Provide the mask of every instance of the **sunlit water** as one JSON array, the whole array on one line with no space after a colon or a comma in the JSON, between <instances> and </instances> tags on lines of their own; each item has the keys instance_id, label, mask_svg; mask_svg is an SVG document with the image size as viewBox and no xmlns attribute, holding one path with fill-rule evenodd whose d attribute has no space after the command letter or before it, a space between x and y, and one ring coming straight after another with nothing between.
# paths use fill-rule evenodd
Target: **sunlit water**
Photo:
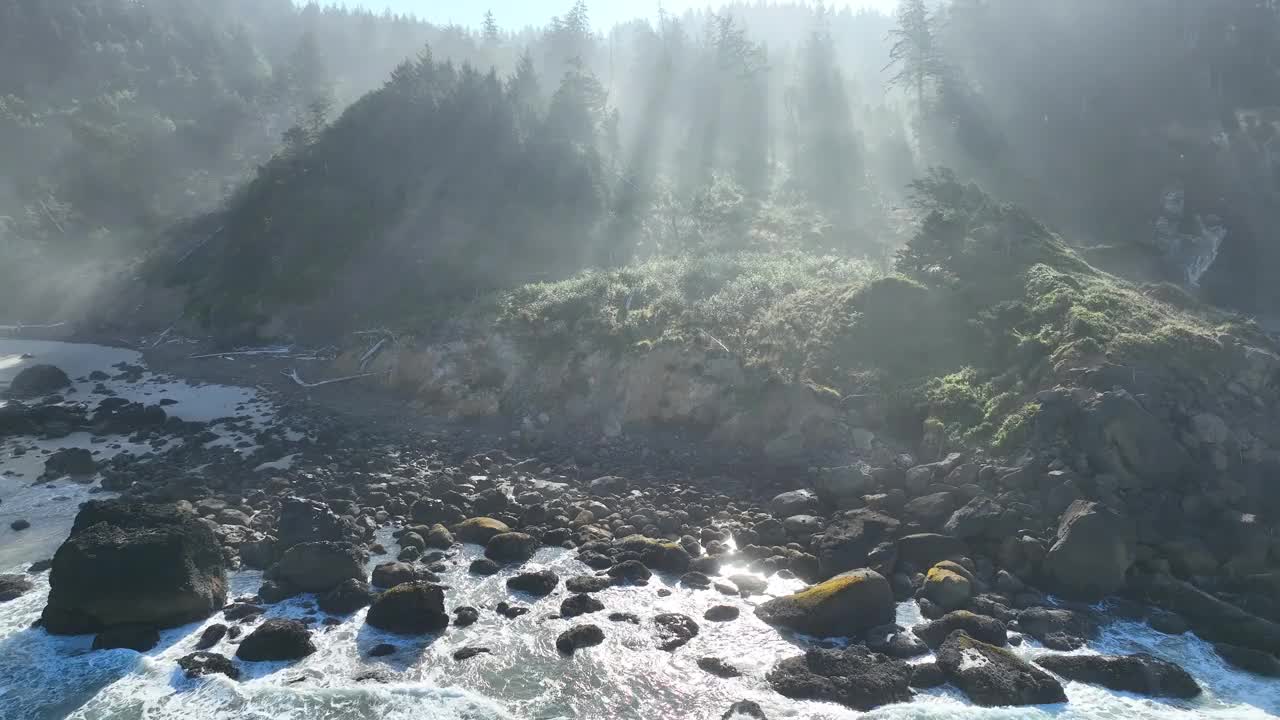
<instances>
[{"instance_id":1,"label":"sunlit water","mask_svg":"<svg viewBox=\"0 0 1280 720\"><path fill-rule=\"evenodd\" d=\"M476 625L418 638L397 637L365 626L363 610L330 627L315 622L316 654L296 663L240 663L243 677L237 682L219 676L187 681L174 661L193 650L204 624L195 624L163 632L161 646L142 655L128 650L89 652L91 637L52 637L30 626L39 616L48 592L47 573L36 577L37 589L0 607L0 718L111 720L223 719L274 720L447 720L505 718L618 718L651 719L718 718L734 700L758 701L770 718L1048 718L1102 720L1139 720L1163 718L1265 718L1280 715L1280 684L1231 670L1195 636L1166 637L1136 623L1112 623L1090 652L1149 652L1182 665L1198 679L1206 692L1194 701L1153 700L1067 682L1068 704L1037 708L989 709L973 707L956 691L942 689L919 694L913 702L862 714L829 704L792 702L771 692L763 676L778 659L801 652L808 640L779 633L753 617L752 608L765 597L747 601L711 590L692 590L657 575L647 587L611 588L597 595L607 610L570 620L552 619L566 593L563 588L544 600L507 592L505 581L515 569L483 579L465 571L481 548L468 546L455 550L444 577L447 609L468 604L482 609ZM0 572L22 572L28 562L47 557L64 535L88 487L64 482L49 488L10 477L1 479ZM689 644L670 653L656 649L651 618L659 612L682 612L698 620L702 632ZM253 400L253 391L233 388L180 386L187 406L225 409ZM593 622L605 629L605 643L565 659L553 646L558 633L579 622ZM545 548L522 569L552 568L563 578L591 572L568 551ZM699 670L696 659L709 654L724 659L745 673L743 678L724 680ZM710 605L739 605L741 617L729 623L710 623L701 617ZM233 595L255 593L261 575L246 571L232 576ZM532 612L510 621L491 611L501 599L531 606ZM309 595L271 607L269 615L306 616ZM33 471L31 459L15 459L0 451L0 470ZM492 652L457 663L452 652L467 645L491 648ZM913 603L899 606L899 623L912 626L921 620ZM400 649L388 658L367 658L368 649L387 641ZM34 527L20 534L8 530L8 517L29 517ZM93 349L71 346L87 367L73 376L95 369ZM607 621L609 612L627 612L641 617L641 625ZM796 590L797 582L773 579L768 595ZM213 650L234 656L235 646L226 639ZM1027 657L1046 651L1030 643L1017 651ZM112 351L102 350L104 366L119 361ZM0 362L13 349L0 340ZM673 592L664 599L656 591L665 587ZM388 529L381 539L393 548Z\"/></svg>"}]
</instances>

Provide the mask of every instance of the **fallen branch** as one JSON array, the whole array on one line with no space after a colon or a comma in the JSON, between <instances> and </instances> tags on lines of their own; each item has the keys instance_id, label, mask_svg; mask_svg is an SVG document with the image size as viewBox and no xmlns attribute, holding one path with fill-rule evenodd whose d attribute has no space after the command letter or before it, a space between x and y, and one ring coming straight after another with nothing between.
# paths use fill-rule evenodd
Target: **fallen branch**
<instances>
[{"instance_id":1,"label":"fallen branch","mask_svg":"<svg viewBox=\"0 0 1280 720\"><path fill-rule=\"evenodd\" d=\"M309 383L305 381L300 377L295 368L288 371L282 371L282 374L294 381L298 385L305 388L314 388L332 384L350 381L373 376L389 373L391 371L375 372L365 373Z\"/></svg>"},{"instance_id":2,"label":"fallen branch","mask_svg":"<svg viewBox=\"0 0 1280 720\"><path fill-rule=\"evenodd\" d=\"M359 364L359 369L363 371L367 368L368 363L373 359L382 348L390 339L389 337L384 337L371 347L361 358Z\"/></svg>"},{"instance_id":3,"label":"fallen branch","mask_svg":"<svg viewBox=\"0 0 1280 720\"><path fill-rule=\"evenodd\" d=\"M171 325L162 333L160 335L151 346L153 348L158 347L164 340L172 330L173 326Z\"/></svg>"},{"instance_id":4,"label":"fallen branch","mask_svg":"<svg viewBox=\"0 0 1280 720\"><path fill-rule=\"evenodd\" d=\"M269 349L248 350L227 352L213 353L189 356L189 359L203 359L219 357L262 355L287 355L294 350L291 348L267 348Z\"/></svg>"},{"instance_id":5,"label":"fallen branch","mask_svg":"<svg viewBox=\"0 0 1280 720\"><path fill-rule=\"evenodd\" d=\"M705 330L700 331L708 338L715 343L727 353L733 354L732 352L725 344Z\"/></svg>"}]
</instances>

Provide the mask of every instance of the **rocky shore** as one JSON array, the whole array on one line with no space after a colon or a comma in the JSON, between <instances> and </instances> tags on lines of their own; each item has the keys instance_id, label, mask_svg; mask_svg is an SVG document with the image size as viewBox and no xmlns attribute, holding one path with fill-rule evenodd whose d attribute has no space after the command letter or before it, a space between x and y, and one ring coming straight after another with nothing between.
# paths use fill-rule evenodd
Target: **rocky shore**
<instances>
[{"instance_id":1,"label":"rocky shore","mask_svg":"<svg viewBox=\"0 0 1280 720\"><path fill-rule=\"evenodd\" d=\"M738 607L710 608L702 618L663 612L648 618L614 612L594 596L609 587L643 594L655 574L678 579L676 591L746 598L757 616L781 633L810 638L803 653L779 661L768 674L768 683L784 697L834 702L860 710L909 700L917 690L950 683L979 706L1065 703L1067 679L1155 697L1193 698L1201 689L1184 670L1149 655L1048 656L1031 663L1006 649L1030 641L1061 652L1086 647L1107 621L1141 619L1163 633L1193 632L1214 643L1223 660L1250 673L1280 677L1280 629L1275 573L1257 573L1229 584L1155 560L1130 519L1100 489L1083 486L1061 468L995 465L957 453L927 464L897 452L886 464L817 471L762 468L733 475L683 473L626 453L589 463L551 444L533 452L519 441L477 450L474 438L426 437L357 425L329 413L296 411L293 434L275 428L250 434L247 453L210 443L218 426L250 427L247 415L198 424L167 417L164 407L103 397L86 403L56 394L70 383L64 372L31 368L13 381L22 396L0 408L0 437L56 437L73 432L124 434L158 449L145 463L128 455L100 463L90 454L51 454L42 482L73 482L77 474L101 473L101 487L118 497L85 504L52 561L34 564L30 573L50 572L51 592L40 625L51 634L96 633L94 648L150 649L162 629L221 615L179 664L190 677L216 672L235 679L243 663L296 660L314 652L313 633L365 607L369 626L401 636L447 633L491 612L510 619L532 611L574 620L554 643L566 659L601 643L616 623L641 623L660 650L677 652L709 624L738 622ZM440 582L467 543L485 548L466 570L481 576L524 565L542 547L566 548L581 560L581 574L567 576L534 567L508 578L511 601L480 608ZM318 611L307 620L262 619L269 605L304 594L312 595ZM242 568L262 569L264 580L256 594L230 597L226 573ZM767 600L761 578L775 575L803 580L807 589ZM895 603L914 599L928 622L910 629L895 624ZM0 576L0 602L22 596L32 584L21 576ZM716 657L697 662L709 674L728 678L738 671ZM488 651L477 645L454 654L459 663ZM377 543L378 532L392 527L393 547ZM746 565L752 574L724 574L728 564ZM1250 543L1248 534L1218 542ZM935 661L908 662L933 652ZM396 653L393 644L370 652Z\"/></svg>"}]
</instances>

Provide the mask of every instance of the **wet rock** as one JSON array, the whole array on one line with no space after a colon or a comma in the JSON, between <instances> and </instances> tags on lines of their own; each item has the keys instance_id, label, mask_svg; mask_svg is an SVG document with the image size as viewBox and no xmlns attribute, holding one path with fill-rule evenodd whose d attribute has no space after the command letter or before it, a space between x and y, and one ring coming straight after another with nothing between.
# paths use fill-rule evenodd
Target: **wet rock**
<instances>
[{"instance_id":1,"label":"wet rock","mask_svg":"<svg viewBox=\"0 0 1280 720\"><path fill-rule=\"evenodd\" d=\"M22 575L12 574L0 575L0 602L7 602L16 599L27 592L33 589L34 585L31 580Z\"/></svg>"},{"instance_id":2,"label":"wet rock","mask_svg":"<svg viewBox=\"0 0 1280 720\"><path fill-rule=\"evenodd\" d=\"M462 606L454 609L454 625L457 627L466 627L471 625L478 621L479 617L479 613L478 609L468 606Z\"/></svg>"},{"instance_id":3,"label":"wet rock","mask_svg":"<svg viewBox=\"0 0 1280 720\"><path fill-rule=\"evenodd\" d=\"M820 574L828 577L850 570L867 567L869 555L883 542L890 540L897 534L900 522L888 516L869 509L861 509L848 512L827 527L817 549Z\"/></svg>"},{"instance_id":4,"label":"wet rock","mask_svg":"<svg viewBox=\"0 0 1280 720\"><path fill-rule=\"evenodd\" d=\"M930 651L929 647L913 634L903 630L894 624L868 630L866 644L871 651L898 659L905 659L926 654Z\"/></svg>"},{"instance_id":5,"label":"wet rock","mask_svg":"<svg viewBox=\"0 0 1280 720\"><path fill-rule=\"evenodd\" d=\"M697 664L699 668L708 673L724 679L739 677L742 676L742 672L722 659L708 656L697 659Z\"/></svg>"},{"instance_id":6,"label":"wet rock","mask_svg":"<svg viewBox=\"0 0 1280 720\"><path fill-rule=\"evenodd\" d=\"M684 586L695 589L708 589L711 585L711 579L703 573L691 571L681 576L680 581Z\"/></svg>"},{"instance_id":7,"label":"wet rock","mask_svg":"<svg viewBox=\"0 0 1280 720\"><path fill-rule=\"evenodd\" d=\"M638 625L640 623L640 619L636 614L621 612L614 612L607 616L608 620L615 622L625 622Z\"/></svg>"},{"instance_id":8,"label":"wet rock","mask_svg":"<svg viewBox=\"0 0 1280 720\"><path fill-rule=\"evenodd\" d=\"M1254 674L1266 677L1280 678L1280 661L1272 654L1253 649L1222 643L1214 644L1215 650L1229 665Z\"/></svg>"},{"instance_id":9,"label":"wet rock","mask_svg":"<svg viewBox=\"0 0 1280 720\"><path fill-rule=\"evenodd\" d=\"M551 594L559 583L559 578L553 571L543 570L519 574L508 579L506 583L509 590L523 592L540 597Z\"/></svg>"},{"instance_id":10,"label":"wet rock","mask_svg":"<svg viewBox=\"0 0 1280 720\"><path fill-rule=\"evenodd\" d=\"M1124 587L1127 572L1135 558L1135 533L1132 523L1110 509L1095 502L1076 501L1069 507L1060 520L1056 541L1049 550L1041 569L1045 588L1071 599L1090 601L1100 600Z\"/></svg>"},{"instance_id":11,"label":"wet rock","mask_svg":"<svg viewBox=\"0 0 1280 720\"><path fill-rule=\"evenodd\" d=\"M189 654L177 660L178 665L184 672L186 678L191 679L213 674L221 674L233 680L238 680L240 676L240 671L229 658L219 654L201 651Z\"/></svg>"},{"instance_id":12,"label":"wet rock","mask_svg":"<svg viewBox=\"0 0 1280 720\"><path fill-rule=\"evenodd\" d=\"M416 581L399 585L386 591L373 602L365 620L370 626L393 633L407 635L417 635L443 630L449 624L449 618L444 609L444 597L441 587L422 581Z\"/></svg>"},{"instance_id":13,"label":"wet rock","mask_svg":"<svg viewBox=\"0 0 1280 720\"><path fill-rule=\"evenodd\" d=\"M755 575L743 574L730 575L728 579L736 586L743 597L748 597L755 595L763 594L767 588L768 584L766 580Z\"/></svg>"},{"instance_id":14,"label":"wet rock","mask_svg":"<svg viewBox=\"0 0 1280 720\"><path fill-rule=\"evenodd\" d=\"M397 648L393 645L386 643L380 643L371 648L368 653L368 657L386 657L394 654L397 652Z\"/></svg>"},{"instance_id":15,"label":"wet rock","mask_svg":"<svg viewBox=\"0 0 1280 720\"><path fill-rule=\"evenodd\" d=\"M721 720L768 720L760 705L752 701L743 700L734 703L722 716Z\"/></svg>"},{"instance_id":16,"label":"wet rock","mask_svg":"<svg viewBox=\"0 0 1280 720\"><path fill-rule=\"evenodd\" d=\"M1186 620L1178 614L1160 610L1157 610L1152 612L1148 618L1148 622L1153 629L1164 634L1175 635L1179 635L1188 631L1189 625Z\"/></svg>"},{"instance_id":17,"label":"wet rock","mask_svg":"<svg viewBox=\"0 0 1280 720\"><path fill-rule=\"evenodd\" d=\"M652 575L649 569L642 563L636 560L626 560L609 568L608 573L616 582L638 584L646 584Z\"/></svg>"},{"instance_id":18,"label":"wet rock","mask_svg":"<svg viewBox=\"0 0 1280 720\"><path fill-rule=\"evenodd\" d=\"M31 527L31 523L25 519L19 519L11 522L10 525L11 529L15 531L23 531L28 529Z\"/></svg>"},{"instance_id":19,"label":"wet rock","mask_svg":"<svg viewBox=\"0 0 1280 720\"><path fill-rule=\"evenodd\" d=\"M769 600L756 608L756 615L766 623L817 636L857 636L869 629L893 622L895 615L894 598L887 580L877 572L863 569L848 572L795 594Z\"/></svg>"},{"instance_id":20,"label":"wet rock","mask_svg":"<svg viewBox=\"0 0 1280 720\"><path fill-rule=\"evenodd\" d=\"M53 365L42 364L27 367L20 371L11 381L7 393L9 397L24 399L38 397L54 393L71 385L70 379L64 371Z\"/></svg>"},{"instance_id":21,"label":"wet rock","mask_svg":"<svg viewBox=\"0 0 1280 720\"><path fill-rule=\"evenodd\" d=\"M289 496L282 501L276 533L277 540L275 550L277 557L281 556L290 548L300 543L328 541L337 542L348 540L354 529L322 502Z\"/></svg>"},{"instance_id":22,"label":"wet rock","mask_svg":"<svg viewBox=\"0 0 1280 720\"><path fill-rule=\"evenodd\" d=\"M556 646L559 652L568 655L573 655L578 649L599 645L604 642L604 633L599 626L592 624L584 624L575 626L563 632L557 637Z\"/></svg>"},{"instance_id":23,"label":"wet rock","mask_svg":"<svg viewBox=\"0 0 1280 720\"><path fill-rule=\"evenodd\" d=\"M538 542L535 538L525 533L512 532L498 534L490 538L486 544L485 556L499 563L520 563L531 559L537 550Z\"/></svg>"},{"instance_id":24,"label":"wet rock","mask_svg":"<svg viewBox=\"0 0 1280 720\"><path fill-rule=\"evenodd\" d=\"M984 643L1002 647L1007 645L1007 628L1000 621L964 610L958 610L947 614L936 620L913 627L912 632L932 648L937 648L956 631L963 631L972 638Z\"/></svg>"},{"instance_id":25,"label":"wet rock","mask_svg":"<svg viewBox=\"0 0 1280 720\"><path fill-rule=\"evenodd\" d=\"M906 663L873 653L861 646L856 645L843 649L813 649L800 656L785 659L777 663L767 674L767 680L776 692L791 699L834 702L862 711L868 711L886 704L909 701L913 695L909 687L911 668Z\"/></svg>"},{"instance_id":26,"label":"wet rock","mask_svg":"<svg viewBox=\"0 0 1280 720\"><path fill-rule=\"evenodd\" d=\"M569 578L565 583L566 589L572 593L592 593L602 591L612 586L612 579L608 577L585 575Z\"/></svg>"},{"instance_id":27,"label":"wet rock","mask_svg":"<svg viewBox=\"0 0 1280 720\"><path fill-rule=\"evenodd\" d=\"M228 628L225 624L217 623L206 628L201 635L195 646L196 650L207 650L218 644L227 633Z\"/></svg>"},{"instance_id":28,"label":"wet rock","mask_svg":"<svg viewBox=\"0 0 1280 720\"><path fill-rule=\"evenodd\" d=\"M409 513L415 523L431 526L438 524L445 526L454 525L463 521L464 517L463 513L455 506L435 498L424 498L414 502Z\"/></svg>"},{"instance_id":29,"label":"wet rock","mask_svg":"<svg viewBox=\"0 0 1280 720\"><path fill-rule=\"evenodd\" d=\"M456 539L461 542L483 545L487 544L491 538L497 535L511 532L511 528L501 521L487 517L477 517L465 520L454 527L453 532Z\"/></svg>"},{"instance_id":30,"label":"wet rock","mask_svg":"<svg viewBox=\"0 0 1280 720\"><path fill-rule=\"evenodd\" d=\"M258 597L261 602L269 604L276 603L297 595L300 592L283 583L268 579L263 581L258 592Z\"/></svg>"},{"instance_id":31,"label":"wet rock","mask_svg":"<svg viewBox=\"0 0 1280 720\"><path fill-rule=\"evenodd\" d=\"M115 501L92 501L82 506L69 536L56 553L50 578L51 590L42 618L44 628L55 635L99 632L112 626L138 624L161 628L172 627L204 619L221 608L226 602L227 584L221 547L211 529L191 515L171 506L138 505Z\"/></svg>"},{"instance_id":32,"label":"wet rock","mask_svg":"<svg viewBox=\"0 0 1280 720\"><path fill-rule=\"evenodd\" d=\"M274 618L265 621L246 637L240 644L235 656L242 660L251 662L296 660L314 653L316 648L311 639L309 630L300 620Z\"/></svg>"},{"instance_id":33,"label":"wet rock","mask_svg":"<svg viewBox=\"0 0 1280 720\"><path fill-rule=\"evenodd\" d=\"M241 603L237 602L227 606L223 611L223 615L226 620L235 622L262 615L264 611L263 607L249 603Z\"/></svg>"},{"instance_id":34,"label":"wet rock","mask_svg":"<svg viewBox=\"0 0 1280 720\"><path fill-rule=\"evenodd\" d=\"M680 613L665 613L657 615L654 619L658 648L667 651L672 651L686 644L699 633L699 627L693 619Z\"/></svg>"},{"instance_id":35,"label":"wet rock","mask_svg":"<svg viewBox=\"0 0 1280 720\"><path fill-rule=\"evenodd\" d=\"M646 567L656 571L680 575L688 571L691 560L689 553L679 543L658 541L641 535L633 535L625 538L618 543L620 551L636 553L641 561Z\"/></svg>"},{"instance_id":36,"label":"wet rock","mask_svg":"<svg viewBox=\"0 0 1280 720\"><path fill-rule=\"evenodd\" d=\"M500 615L508 619L514 619L530 612L529 608L525 606L511 604L505 601L497 603L495 611Z\"/></svg>"},{"instance_id":37,"label":"wet rock","mask_svg":"<svg viewBox=\"0 0 1280 720\"><path fill-rule=\"evenodd\" d=\"M469 564L469 573L482 576L490 576L496 574L501 571L501 566L489 558L478 558Z\"/></svg>"},{"instance_id":38,"label":"wet rock","mask_svg":"<svg viewBox=\"0 0 1280 720\"><path fill-rule=\"evenodd\" d=\"M489 648L469 646L459 649L452 654L455 661L464 661L482 654L488 654L492 652Z\"/></svg>"},{"instance_id":39,"label":"wet rock","mask_svg":"<svg viewBox=\"0 0 1280 720\"><path fill-rule=\"evenodd\" d=\"M704 614L704 619L713 622L726 622L736 620L740 614L740 608L730 605L715 605L708 609Z\"/></svg>"},{"instance_id":40,"label":"wet rock","mask_svg":"<svg viewBox=\"0 0 1280 720\"><path fill-rule=\"evenodd\" d=\"M910 665L911 671L910 687L918 689L930 689L946 684L947 679L945 674L935 661Z\"/></svg>"},{"instance_id":41,"label":"wet rock","mask_svg":"<svg viewBox=\"0 0 1280 720\"><path fill-rule=\"evenodd\" d=\"M1082 613L1058 608L1032 607L1018 613L1018 626L1021 631L1039 641L1049 649L1067 651L1078 649L1086 644L1086 640L1096 634L1096 627L1092 620Z\"/></svg>"},{"instance_id":42,"label":"wet rock","mask_svg":"<svg viewBox=\"0 0 1280 720\"><path fill-rule=\"evenodd\" d=\"M320 596L318 600L318 607L324 612L335 615L346 615L368 606L373 602L374 595L371 591L368 584L360 580L348 578L327 593Z\"/></svg>"},{"instance_id":43,"label":"wet rock","mask_svg":"<svg viewBox=\"0 0 1280 720\"><path fill-rule=\"evenodd\" d=\"M49 559L40 560L33 563L29 566L26 572L31 575L38 575L51 569L53 563L52 558L47 558Z\"/></svg>"},{"instance_id":44,"label":"wet rock","mask_svg":"<svg viewBox=\"0 0 1280 720\"><path fill-rule=\"evenodd\" d=\"M560 607L560 617L569 618L604 610L605 606L598 600L590 595L582 594L575 594L563 600Z\"/></svg>"},{"instance_id":45,"label":"wet rock","mask_svg":"<svg viewBox=\"0 0 1280 720\"><path fill-rule=\"evenodd\" d=\"M91 648L95 650L128 649L138 652L145 652L159 644L160 638L158 630L154 627L142 625L117 625L108 628L96 635Z\"/></svg>"},{"instance_id":46,"label":"wet rock","mask_svg":"<svg viewBox=\"0 0 1280 720\"><path fill-rule=\"evenodd\" d=\"M960 689L976 704L984 707L1037 705L1067 702L1067 698L1063 689L1056 679L1007 650L975 640L963 631L954 631L937 649L937 663L950 682Z\"/></svg>"},{"instance_id":47,"label":"wet rock","mask_svg":"<svg viewBox=\"0 0 1280 720\"><path fill-rule=\"evenodd\" d=\"M1280 624L1254 615L1228 602L1207 593L1188 583L1166 575L1135 577L1136 588L1149 603L1177 613L1186 619L1197 635L1211 642L1229 644L1280 655Z\"/></svg>"},{"instance_id":48,"label":"wet rock","mask_svg":"<svg viewBox=\"0 0 1280 720\"><path fill-rule=\"evenodd\" d=\"M1143 653L1126 656L1088 655L1045 655L1036 659L1035 663L1055 674L1070 680L1103 686L1116 691L1130 692L1146 696L1188 699L1198 696L1202 689L1187 672L1178 666Z\"/></svg>"},{"instance_id":49,"label":"wet rock","mask_svg":"<svg viewBox=\"0 0 1280 720\"><path fill-rule=\"evenodd\" d=\"M382 563L374 567L372 574L372 584L377 587L384 588L389 588L418 579L418 572L411 564L399 561Z\"/></svg>"},{"instance_id":50,"label":"wet rock","mask_svg":"<svg viewBox=\"0 0 1280 720\"><path fill-rule=\"evenodd\" d=\"M368 561L367 554L349 542L320 541L299 543L286 551L275 568L274 577L303 592L325 592L336 587L345 580L352 579L363 581L366 577L365 568Z\"/></svg>"},{"instance_id":51,"label":"wet rock","mask_svg":"<svg viewBox=\"0 0 1280 720\"><path fill-rule=\"evenodd\" d=\"M45 476L52 478L61 477L67 475L80 476L91 475L95 473L97 468L91 452L87 449L77 448L64 448L55 452L45 461L44 470Z\"/></svg>"}]
</instances>

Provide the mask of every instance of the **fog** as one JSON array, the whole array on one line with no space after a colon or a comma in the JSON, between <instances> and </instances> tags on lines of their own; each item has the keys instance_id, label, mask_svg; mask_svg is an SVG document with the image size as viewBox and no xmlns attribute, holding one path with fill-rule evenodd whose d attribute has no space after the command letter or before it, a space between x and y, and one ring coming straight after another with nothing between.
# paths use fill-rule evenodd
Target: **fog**
<instances>
[{"instance_id":1,"label":"fog","mask_svg":"<svg viewBox=\"0 0 1280 720\"><path fill-rule=\"evenodd\" d=\"M0 5L0 201L2 320L39 323L74 316L142 288L183 287L179 317L207 324L319 300L393 318L410 306L664 256L743 250L794 250L859 257L886 268L920 216L907 186L932 168L944 167L1029 210L1103 263L1147 279L1170 279L1222 303L1265 313L1280 300L1269 281L1277 154L1273 147L1280 10L1261 0L1073 2L1054 0L907 0L890 12L803 3L749 3L614 22L619 3L598 12L582 1L535 26L460 5L431 14L467 15L466 25L438 25L409 16L260 0L70 0L53 4L5 0Z\"/></svg>"}]
</instances>

